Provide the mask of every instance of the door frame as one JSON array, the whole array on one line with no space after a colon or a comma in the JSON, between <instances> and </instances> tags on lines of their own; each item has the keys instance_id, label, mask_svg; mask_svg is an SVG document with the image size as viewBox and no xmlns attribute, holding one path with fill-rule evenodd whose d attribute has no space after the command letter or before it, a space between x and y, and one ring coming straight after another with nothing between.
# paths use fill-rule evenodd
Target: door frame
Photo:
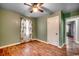
<instances>
[{"instance_id":1,"label":"door frame","mask_svg":"<svg viewBox=\"0 0 79 59\"><path fill-rule=\"evenodd\" d=\"M78 31L78 25L79 19L78 21L79 17L79 16L74 16L72 17L66 18L65 29L67 26L67 22L74 21L76 21L76 31L77 31ZM67 35L66 31L67 33L67 30L65 30L65 39L67 48L68 48L67 43L68 45L68 40L66 35ZM76 36L75 34L76 38L75 41L77 43L79 43L77 40L78 39L77 34L78 33L76 32Z\"/></svg>"}]
</instances>

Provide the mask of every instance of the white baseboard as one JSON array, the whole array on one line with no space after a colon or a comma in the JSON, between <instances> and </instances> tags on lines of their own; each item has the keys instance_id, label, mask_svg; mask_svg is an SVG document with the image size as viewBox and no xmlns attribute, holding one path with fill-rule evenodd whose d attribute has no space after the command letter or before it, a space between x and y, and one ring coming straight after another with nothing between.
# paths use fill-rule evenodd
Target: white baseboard
<instances>
[{"instance_id":1,"label":"white baseboard","mask_svg":"<svg viewBox=\"0 0 79 59\"><path fill-rule=\"evenodd\" d=\"M64 48L62 47L66 44L65 43L61 46L58 47L60 48Z\"/></svg>"},{"instance_id":2,"label":"white baseboard","mask_svg":"<svg viewBox=\"0 0 79 59\"><path fill-rule=\"evenodd\" d=\"M15 43L14 43L6 45L0 47L0 49L12 46L17 45L23 43L25 42L24 41L21 42ZM25 41L26 42L29 42L31 40L26 40L28 41Z\"/></svg>"},{"instance_id":3,"label":"white baseboard","mask_svg":"<svg viewBox=\"0 0 79 59\"><path fill-rule=\"evenodd\" d=\"M21 42L17 42L19 43L15 43L6 45L0 47L0 49L12 46L17 45L23 43Z\"/></svg>"},{"instance_id":4,"label":"white baseboard","mask_svg":"<svg viewBox=\"0 0 79 59\"><path fill-rule=\"evenodd\" d=\"M33 39L31 40L36 40L44 43L54 45L50 43L39 39ZM65 43L61 46L57 46L58 48L62 48L65 44Z\"/></svg>"},{"instance_id":5,"label":"white baseboard","mask_svg":"<svg viewBox=\"0 0 79 59\"><path fill-rule=\"evenodd\" d=\"M10 45L1 46L0 49L12 46L17 45L23 43L23 42L17 42L19 43L8 44ZM31 39L27 41L24 42L27 42L28 42L32 40L36 40L44 43L54 45L52 44L39 39ZM56 47L61 48L65 45L64 44L62 46L58 46Z\"/></svg>"}]
</instances>

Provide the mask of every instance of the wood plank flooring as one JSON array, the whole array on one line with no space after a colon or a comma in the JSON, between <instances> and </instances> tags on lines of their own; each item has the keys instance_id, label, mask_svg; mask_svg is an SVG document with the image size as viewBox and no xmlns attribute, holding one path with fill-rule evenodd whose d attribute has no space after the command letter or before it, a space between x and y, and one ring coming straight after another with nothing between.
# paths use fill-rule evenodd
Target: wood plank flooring
<instances>
[{"instance_id":1,"label":"wood plank flooring","mask_svg":"<svg viewBox=\"0 0 79 59\"><path fill-rule=\"evenodd\" d=\"M0 49L0 56L65 56L66 54L66 50L65 46L62 48L61 49L55 46L48 44L35 40L34 40L32 41L31 41L24 43L13 46L4 48L2 49Z\"/></svg>"}]
</instances>

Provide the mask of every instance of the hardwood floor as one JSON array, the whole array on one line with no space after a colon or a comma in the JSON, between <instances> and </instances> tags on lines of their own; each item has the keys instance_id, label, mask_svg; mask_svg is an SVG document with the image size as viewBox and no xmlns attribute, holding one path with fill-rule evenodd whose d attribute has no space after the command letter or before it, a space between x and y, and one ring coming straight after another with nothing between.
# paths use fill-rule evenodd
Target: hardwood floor
<instances>
[{"instance_id":1,"label":"hardwood floor","mask_svg":"<svg viewBox=\"0 0 79 59\"><path fill-rule=\"evenodd\" d=\"M9 47L8 47L1 49L0 50L0 56L65 56L66 54L66 50L65 46L61 49L55 46L48 44L35 40L31 41L17 45Z\"/></svg>"}]
</instances>

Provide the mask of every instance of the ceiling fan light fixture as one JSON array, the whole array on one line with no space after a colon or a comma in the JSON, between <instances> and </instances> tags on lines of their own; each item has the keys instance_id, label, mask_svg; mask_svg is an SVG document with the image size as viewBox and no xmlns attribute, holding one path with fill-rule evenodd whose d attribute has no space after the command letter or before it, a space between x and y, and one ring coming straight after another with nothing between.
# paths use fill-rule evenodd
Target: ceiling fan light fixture
<instances>
[{"instance_id":1,"label":"ceiling fan light fixture","mask_svg":"<svg viewBox=\"0 0 79 59\"><path fill-rule=\"evenodd\" d=\"M33 12L38 12L38 8L34 7L32 8L33 10Z\"/></svg>"},{"instance_id":2,"label":"ceiling fan light fixture","mask_svg":"<svg viewBox=\"0 0 79 59\"><path fill-rule=\"evenodd\" d=\"M26 3L23 4L31 7L29 8L31 8L30 13L35 12L39 12L37 11L42 12L43 12L42 5L44 3L31 3L31 5L30 5Z\"/></svg>"}]
</instances>

